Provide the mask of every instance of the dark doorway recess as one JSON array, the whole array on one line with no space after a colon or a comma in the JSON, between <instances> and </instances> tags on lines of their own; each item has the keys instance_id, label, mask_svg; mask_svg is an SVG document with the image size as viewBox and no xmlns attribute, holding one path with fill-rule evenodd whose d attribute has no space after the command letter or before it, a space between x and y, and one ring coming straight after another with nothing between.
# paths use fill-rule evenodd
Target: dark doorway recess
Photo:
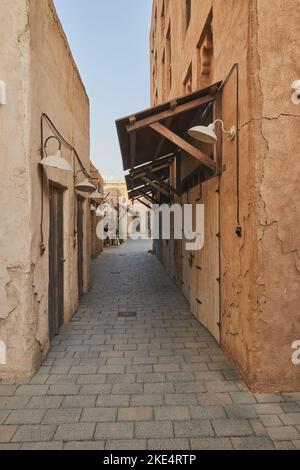
<instances>
[{"instance_id":1,"label":"dark doorway recess","mask_svg":"<svg viewBox=\"0 0 300 470\"><path fill-rule=\"evenodd\" d=\"M78 196L77 201L77 230L78 252L78 292L79 298L82 296L83 292L83 207L84 199Z\"/></svg>"},{"instance_id":2,"label":"dark doorway recess","mask_svg":"<svg viewBox=\"0 0 300 470\"><path fill-rule=\"evenodd\" d=\"M59 329L63 325L64 319L64 257L63 234L63 190L54 186L50 186L50 219L49 242L49 325L49 334L50 340L59 333Z\"/></svg>"}]
</instances>

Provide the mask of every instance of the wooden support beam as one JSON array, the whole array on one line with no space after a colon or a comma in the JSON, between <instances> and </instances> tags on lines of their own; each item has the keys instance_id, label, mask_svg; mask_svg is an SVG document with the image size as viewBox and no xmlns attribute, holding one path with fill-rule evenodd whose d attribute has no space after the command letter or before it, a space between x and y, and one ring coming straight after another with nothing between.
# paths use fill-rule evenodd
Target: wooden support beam
<instances>
[{"instance_id":1,"label":"wooden support beam","mask_svg":"<svg viewBox=\"0 0 300 470\"><path fill-rule=\"evenodd\" d=\"M176 189L166 182L150 171L149 170L145 170L145 172L146 176L147 176L153 180L153 179L161 186L166 190L178 195L179 195L179 193Z\"/></svg>"},{"instance_id":2,"label":"wooden support beam","mask_svg":"<svg viewBox=\"0 0 300 470\"><path fill-rule=\"evenodd\" d=\"M154 198L145 192L141 189L136 189L135 192L136 192L153 204L159 204L159 202Z\"/></svg>"},{"instance_id":3,"label":"wooden support beam","mask_svg":"<svg viewBox=\"0 0 300 470\"><path fill-rule=\"evenodd\" d=\"M176 106L173 110L172 108L162 112L154 114L146 118L139 120L132 124L131 124L129 120L129 124L127 127L127 132L131 133L132 132L146 127L158 121L161 121L170 117L172 117L203 105L207 104L215 99L215 96L208 94L208 95L201 97L195 99L189 102Z\"/></svg>"},{"instance_id":4,"label":"wooden support beam","mask_svg":"<svg viewBox=\"0 0 300 470\"><path fill-rule=\"evenodd\" d=\"M172 142L186 152L214 171L216 170L216 165L215 161L210 158L188 142L158 122L156 122L148 126L158 133L165 136L165 138Z\"/></svg>"},{"instance_id":5,"label":"wooden support beam","mask_svg":"<svg viewBox=\"0 0 300 470\"><path fill-rule=\"evenodd\" d=\"M165 141L165 137L161 135L158 142L156 149L153 155L153 161L155 161L158 157L162 149L163 145ZM172 124L173 116L171 116L164 122L165 127L170 128L171 124Z\"/></svg>"},{"instance_id":6,"label":"wooden support beam","mask_svg":"<svg viewBox=\"0 0 300 470\"><path fill-rule=\"evenodd\" d=\"M141 198L137 197L137 198L134 199L138 201L139 201L139 202L149 209L150 209L151 211L152 207L144 202Z\"/></svg>"},{"instance_id":7,"label":"wooden support beam","mask_svg":"<svg viewBox=\"0 0 300 470\"><path fill-rule=\"evenodd\" d=\"M170 193L164 189L158 184L154 182L149 178L146 176L141 176L141 179L146 183L147 183L155 189L159 191L161 193L167 196L168 198L170 195Z\"/></svg>"},{"instance_id":8,"label":"wooden support beam","mask_svg":"<svg viewBox=\"0 0 300 470\"><path fill-rule=\"evenodd\" d=\"M159 171L158 170L168 166L172 160L173 159L174 159L176 154L172 153L158 159L156 161L152 161L145 164L141 165L136 168L132 168L130 171L130 175L136 177L135 175L136 175L142 172L145 168L149 168L155 171Z\"/></svg>"},{"instance_id":9,"label":"wooden support beam","mask_svg":"<svg viewBox=\"0 0 300 470\"><path fill-rule=\"evenodd\" d=\"M130 163L131 167L134 167L135 163L136 151L136 132L134 132L130 134ZM129 118L130 125L134 125L136 122L136 118L137 117L133 116Z\"/></svg>"}]
</instances>

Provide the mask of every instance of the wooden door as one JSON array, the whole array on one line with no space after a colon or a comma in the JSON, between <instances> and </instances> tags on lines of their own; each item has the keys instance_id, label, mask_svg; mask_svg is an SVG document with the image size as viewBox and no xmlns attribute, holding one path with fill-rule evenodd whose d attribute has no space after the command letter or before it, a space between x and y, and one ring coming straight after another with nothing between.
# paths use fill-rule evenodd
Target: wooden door
<instances>
[{"instance_id":1,"label":"wooden door","mask_svg":"<svg viewBox=\"0 0 300 470\"><path fill-rule=\"evenodd\" d=\"M182 244L182 251L181 249L182 255L182 290L184 295L189 302L190 300L190 272L189 255L189 251L186 250L186 240L184 235L184 231L183 229ZM187 192L182 195L183 219L183 227L184 225L184 204L188 204L189 201L188 196L189 196Z\"/></svg>"},{"instance_id":2,"label":"wooden door","mask_svg":"<svg viewBox=\"0 0 300 470\"><path fill-rule=\"evenodd\" d=\"M77 199L77 232L78 254L78 267L77 265L78 271L78 293L79 299L82 295L83 291L83 200L80 196Z\"/></svg>"},{"instance_id":3,"label":"wooden door","mask_svg":"<svg viewBox=\"0 0 300 470\"><path fill-rule=\"evenodd\" d=\"M50 185L50 219L49 242L49 293L48 297L49 307L49 334L50 340L59 333L59 330L63 323L64 319L64 258L63 235L63 191Z\"/></svg>"},{"instance_id":4,"label":"wooden door","mask_svg":"<svg viewBox=\"0 0 300 470\"><path fill-rule=\"evenodd\" d=\"M198 301L197 303L198 295L198 279L199 263L198 265L200 250L189 251L190 282L190 307L193 314L197 317L198 305ZM193 208L193 232L196 228L196 205L202 203L201 196L201 185L197 185L189 191L189 201Z\"/></svg>"},{"instance_id":5,"label":"wooden door","mask_svg":"<svg viewBox=\"0 0 300 470\"><path fill-rule=\"evenodd\" d=\"M198 252L195 264L194 276L198 286L197 291L196 304L194 303L194 313L202 324L208 329L219 343L220 337L220 293L219 270L220 249L219 238L219 198L218 189L219 183L218 178L213 178L202 184L202 194L201 201L204 205L205 216L204 235L204 248Z\"/></svg>"}]
</instances>

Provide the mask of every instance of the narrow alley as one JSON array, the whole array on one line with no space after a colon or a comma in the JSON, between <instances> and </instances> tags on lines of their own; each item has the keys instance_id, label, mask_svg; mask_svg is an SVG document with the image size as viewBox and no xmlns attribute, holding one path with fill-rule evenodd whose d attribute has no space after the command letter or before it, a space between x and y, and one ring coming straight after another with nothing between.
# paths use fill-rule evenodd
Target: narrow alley
<instances>
[{"instance_id":1,"label":"narrow alley","mask_svg":"<svg viewBox=\"0 0 300 470\"><path fill-rule=\"evenodd\" d=\"M36 375L30 381L12 383L8 381L0 383L0 449L249 449L300 448L300 394L251 394L210 334L194 319L184 298L156 258L149 253L151 245L148 241L128 241L119 248L109 248L92 264L92 289L83 298L78 311L70 324L63 327L52 343L51 351Z\"/></svg>"}]
</instances>

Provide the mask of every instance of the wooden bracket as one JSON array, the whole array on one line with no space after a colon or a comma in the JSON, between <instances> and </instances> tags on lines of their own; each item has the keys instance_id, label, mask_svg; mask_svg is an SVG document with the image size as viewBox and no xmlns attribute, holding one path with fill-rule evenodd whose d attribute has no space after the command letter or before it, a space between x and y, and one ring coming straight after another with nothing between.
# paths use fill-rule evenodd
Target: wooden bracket
<instances>
[{"instance_id":1,"label":"wooden bracket","mask_svg":"<svg viewBox=\"0 0 300 470\"><path fill-rule=\"evenodd\" d=\"M215 161L210 158L188 142L158 122L156 122L148 126L152 129L173 143L192 156L211 169L211 170L216 171L216 165Z\"/></svg>"}]
</instances>

